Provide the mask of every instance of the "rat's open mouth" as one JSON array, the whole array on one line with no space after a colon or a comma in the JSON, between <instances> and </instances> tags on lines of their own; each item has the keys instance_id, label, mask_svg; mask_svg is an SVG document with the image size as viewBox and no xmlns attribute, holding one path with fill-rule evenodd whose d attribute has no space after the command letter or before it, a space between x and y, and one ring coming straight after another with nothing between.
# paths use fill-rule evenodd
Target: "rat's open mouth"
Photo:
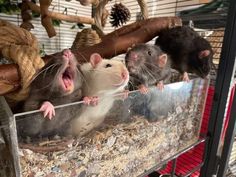
<instances>
[{"instance_id":1,"label":"rat's open mouth","mask_svg":"<svg viewBox=\"0 0 236 177\"><path fill-rule=\"evenodd\" d=\"M62 75L62 81L63 85L62 83L64 89L67 91L71 91L69 90L73 89L74 84L73 79L74 81L74 73L72 69L73 68L67 67L63 74Z\"/></svg>"}]
</instances>

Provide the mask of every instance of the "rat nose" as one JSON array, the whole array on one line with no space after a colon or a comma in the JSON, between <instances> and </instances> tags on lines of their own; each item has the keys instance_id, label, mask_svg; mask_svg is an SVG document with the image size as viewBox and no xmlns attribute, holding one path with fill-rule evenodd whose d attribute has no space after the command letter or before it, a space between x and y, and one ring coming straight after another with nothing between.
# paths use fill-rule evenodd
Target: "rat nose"
<instances>
[{"instance_id":1,"label":"rat nose","mask_svg":"<svg viewBox=\"0 0 236 177\"><path fill-rule=\"evenodd\" d=\"M65 49L63 52L63 57L64 55L65 59L69 59L68 60L72 59L73 55L71 51L69 49Z\"/></svg>"},{"instance_id":2,"label":"rat nose","mask_svg":"<svg viewBox=\"0 0 236 177\"><path fill-rule=\"evenodd\" d=\"M127 70L123 70L121 74L122 79L126 80L128 77L128 71Z\"/></svg>"},{"instance_id":3,"label":"rat nose","mask_svg":"<svg viewBox=\"0 0 236 177\"><path fill-rule=\"evenodd\" d=\"M136 53L132 52L131 51L130 56L131 60L136 61L137 61L138 57L138 55Z\"/></svg>"}]
</instances>

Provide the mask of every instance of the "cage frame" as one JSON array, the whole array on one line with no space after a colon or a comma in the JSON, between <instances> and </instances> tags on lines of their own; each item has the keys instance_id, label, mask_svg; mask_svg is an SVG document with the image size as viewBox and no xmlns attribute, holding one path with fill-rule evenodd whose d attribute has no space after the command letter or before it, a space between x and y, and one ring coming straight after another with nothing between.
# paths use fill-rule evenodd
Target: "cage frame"
<instances>
[{"instance_id":1,"label":"cage frame","mask_svg":"<svg viewBox=\"0 0 236 177\"><path fill-rule=\"evenodd\" d=\"M222 154L220 161L218 161L217 151L220 140L221 132L224 120L224 112L225 114L227 100L231 82L232 82L232 76L234 73L235 63L236 39L236 31L233 29L236 29L236 4L234 0L230 0L230 6L227 14L231 14L227 18L224 38L220 60L219 68L218 73L216 80L214 97L213 102L212 109L209 121L213 124L209 124L208 129L207 137L204 141L206 142L204 155L203 158L205 159L203 167L201 169L201 177L208 177L216 174L217 169L219 166L218 175L220 176L224 174L226 170L232 146L232 140L236 132L235 125L236 127L236 109L231 110L230 120L228 128L226 132L225 141ZM9 110L8 106L4 105L5 109L6 109L10 116L9 116L14 125L14 120L12 120L13 116ZM234 95L233 107L236 107L236 95ZM17 151L18 145L16 147L14 141L12 141L11 144L16 149L13 151ZM14 166L17 170L17 165L14 159ZM11 132L11 136L14 136L14 132L15 131ZM177 156L172 157L174 158L167 160L174 160ZM0 99L4 99L1 96ZM175 159L174 164L175 164L176 160Z\"/></svg>"},{"instance_id":2,"label":"cage frame","mask_svg":"<svg viewBox=\"0 0 236 177\"><path fill-rule=\"evenodd\" d=\"M230 89L230 86L233 78L235 65L236 37L236 3L232 0L230 0L230 4L229 6L225 30L225 32L220 60L216 81L215 90L213 101L212 110L210 116L209 122L211 122L208 127L208 131L209 141L208 148L205 149L205 154L207 154L206 160L200 174L201 177L208 177L216 174L217 167L219 162L218 163L218 158L217 153L219 145L222 127L223 127L224 118L224 114L226 109L227 100Z\"/></svg>"}]
</instances>

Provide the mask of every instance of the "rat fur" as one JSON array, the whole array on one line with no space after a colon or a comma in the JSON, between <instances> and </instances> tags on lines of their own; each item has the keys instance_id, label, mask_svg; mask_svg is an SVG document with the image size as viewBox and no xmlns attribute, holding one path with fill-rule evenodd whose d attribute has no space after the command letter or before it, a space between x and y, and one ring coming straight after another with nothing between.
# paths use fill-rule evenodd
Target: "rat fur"
<instances>
[{"instance_id":1,"label":"rat fur","mask_svg":"<svg viewBox=\"0 0 236 177\"><path fill-rule=\"evenodd\" d=\"M169 60L167 54L162 51L158 46L149 44L138 44L128 51L125 57L125 61L127 66L130 73L130 89L133 90L139 88L142 84L146 87L150 86L157 85L161 82L164 84L169 82L171 75L170 61Z\"/></svg>"},{"instance_id":2,"label":"rat fur","mask_svg":"<svg viewBox=\"0 0 236 177\"><path fill-rule=\"evenodd\" d=\"M209 42L198 34L198 33L191 28L187 26L186 26L172 28L163 30L159 33L159 37L156 39L155 44L161 47L162 50L166 52L170 56L171 62L171 68L178 70L182 74L190 73L194 73L203 78L204 78L208 75L213 64L212 60L213 54L212 48ZM185 78L188 79L188 77Z\"/></svg>"},{"instance_id":3,"label":"rat fur","mask_svg":"<svg viewBox=\"0 0 236 177\"><path fill-rule=\"evenodd\" d=\"M79 65L74 56L69 49L65 49L62 53L57 55L38 72L35 77L31 84L31 88L30 93L28 98L24 104L24 111L28 111L35 110L42 108L45 103L53 105L59 105L75 101L79 101L81 99L82 95L81 89L83 80ZM57 133L65 133L62 127L73 117L72 114L73 111L69 111L67 106L67 108L57 109L54 117L50 117L53 119L52 120L48 119L49 114L53 115L53 113L48 110L42 110L44 113L44 117L42 113L32 114L28 116L21 120L17 120L18 134L22 136L39 137L51 136ZM55 111L53 106L52 109Z\"/></svg>"},{"instance_id":4,"label":"rat fur","mask_svg":"<svg viewBox=\"0 0 236 177\"><path fill-rule=\"evenodd\" d=\"M91 96L89 97L98 96L98 104L95 106L87 106L83 105L80 114L73 120L72 125L72 131L74 135L81 136L87 133L91 130L100 125L104 120L106 115L111 108L116 98L114 94L124 91L125 86L128 84L129 78L129 74L127 69L125 65L121 61L111 60L102 59L100 55L95 53L90 56L90 63L82 64L81 69L85 78L85 83L82 88L82 92L84 96Z\"/></svg>"}]
</instances>

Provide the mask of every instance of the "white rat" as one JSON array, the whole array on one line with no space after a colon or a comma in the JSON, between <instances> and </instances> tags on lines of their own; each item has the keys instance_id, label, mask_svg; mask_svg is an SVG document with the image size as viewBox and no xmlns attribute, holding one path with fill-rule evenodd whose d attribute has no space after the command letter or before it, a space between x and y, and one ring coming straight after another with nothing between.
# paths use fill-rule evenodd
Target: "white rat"
<instances>
[{"instance_id":1,"label":"white rat","mask_svg":"<svg viewBox=\"0 0 236 177\"><path fill-rule=\"evenodd\" d=\"M116 98L113 95L120 92L123 92L129 81L129 73L125 65L121 61L111 60L102 59L100 55L95 53L90 56L90 63L83 64L81 67L81 70L84 76L86 83L83 84L82 89L82 94L91 97L98 96L98 104L95 106L87 106L83 105L80 113L72 122L72 132L74 135L81 136L87 133L94 128L100 125L104 120L106 115L111 108Z\"/></svg>"}]
</instances>

